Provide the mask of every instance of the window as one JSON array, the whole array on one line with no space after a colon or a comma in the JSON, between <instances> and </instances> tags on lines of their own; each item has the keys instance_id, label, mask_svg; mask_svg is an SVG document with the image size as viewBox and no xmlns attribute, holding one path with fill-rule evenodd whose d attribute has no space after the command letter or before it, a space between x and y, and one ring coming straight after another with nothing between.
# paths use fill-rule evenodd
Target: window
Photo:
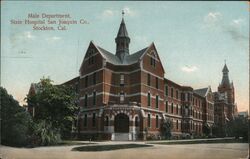
<instances>
[{"instance_id":1,"label":"window","mask_svg":"<svg viewBox=\"0 0 250 159\"><path fill-rule=\"evenodd\" d=\"M109 117L107 115L105 118L105 126L109 126Z\"/></svg>"},{"instance_id":2,"label":"window","mask_svg":"<svg viewBox=\"0 0 250 159\"><path fill-rule=\"evenodd\" d=\"M178 116L179 112L179 107L177 103L176 109L176 113Z\"/></svg>"},{"instance_id":3,"label":"window","mask_svg":"<svg viewBox=\"0 0 250 159\"><path fill-rule=\"evenodd\" d=\"M166 112L168 112L168 101L166 101L165 106L166 108Z\"/></svg>"},{"instance_id":4,"label":"window","mask_svg":"<svg viewBox=\"0 0 250 159\"><path fill-rule=\"evenodd\" d=\"M156 82L156 87L158 90L159 84L158 77L155 78Z\"/></svg>"},{"instance_id":5,"label":"window","mask_svg":"<svg viewBox=\"0 0 250 159\"><path fill-rule=\"evenodd\" d=\"M148 100L147 98L148 102L148 106L151 106L151 95L152 94L148 93Z\"/></svg>"},{"instance_id":6,"label":"window","mask_svg":"<svg viewBox=\"0 0 250 159\"><path fill-rule=\"evenodd\" d=\"M123 103L125 99L125 97L124 92L121 92L120 95L120 102Z\"/></svg>"},{"instance_id":7,"label":"window","mask_svg":"<svg viewBox=\"0 0 250 159\"><path fill-rule=\"evenodd\" d=\"M148 114L148 118L147 125L149 127L151 127L151 118L150 114Z\"/></svg>"},{"instance_id":8,"label":"window","mask_svg":"<svg viewBox=\"0 0 250 159\"><path fill-rule=\"evenodd\" d=\"M94 49L90 50L89 54L88 63L90 65L94 64L94 58L95 58L94 54L94 50L92 50Z\"/></svg>"},{"instance_id":9,"label":"window","mask_svg":"<svg viewBox=\"0 0 250 159\"><path fill-rule=\"evenodd\" d=\"M181 93L181 100L184 101L185 99L185 93Z\"/></svg>"},{"instance_id":10,"label":"window","mask_svg":"<svg viewBox=\"0 0 250 159\"><path fill-rule=\"evenodd\" d=\"M171 96L173 99L173 88L171 88Z\"/></svg>"},{"instance_id":11,"label":"window","mask_svg":"<svg viewBox=\"0 0 250 159\"><path fill-rule=\"evenodd\" d=\"M88 94L85 94L84 105L86 108L88 104Z\"/></svg>"},{"instance_id":12,"label":"window","mask_svg":"<svg viewBox=\"0 0 250 159\"><path fill-rule=\"evenodd\" d=\"M176 125L177 131L179 127L179 123L177 119Z\"/></svg>"},{"instance_id":13,"label":"window","mask_svg":"<svg viewBox=\"0 0 250 159\"><path fill-rule=\"evenodd\" d=\"M120 85L123 86L124 84L124 74L120 74Z\"/></svg>"},{"instance_id":14,"label":"window","mask_svg":"<svg viewBox=\"0 0 250 159\"><path fill-rule=\"evenodd\" d=\"M160 96L156 95L156 108L160 107L159 106L159 97Z\"/></svg>"},{"instance_id":15,"label":"window","mask_svg":"<svg viewBox=\"0 0 250 159\"><path fill-rule=\"evenodd\" d=\"M181 104L180 109L180 115L184 114L183 113L183 106Z\"/></svg>"},{"instance_id":16,"label":"window","mask_svg":"<svg viewBox=\"0 0 250 159\"><path fill-rule=\"evenodd\" d=\"M94 90L93 95L93 106L97 105L96 104L96 92Z\"/></svg>"},{"instance_id":17,"label":"window","mask_svg":"<svg viewBox=\"0 0 250 159\"><path fill-rule=\"evenodd\" d=\"M138 116L136 116L135 119L135 127L138 127L139 125Z\"/></svg>"},{"instance_id":18,"label":"window","mask_svg":"<svg viewBox=\"0 0 250 159\"><path fill-rule=\"evenodd\" d=\"M179 97L179 93L177 89L176 91L176 99L180 98Z\"/></svg>"},{"instance_id":19,"label":"window","mask_svg":"<svg viewBox=\"0 0 250 159\"><path fill-rule=\"evenodd\" d=\"M166 84L165 89L165 95L168 96L168 86Z\"/></svg>"},{"instance_id":20,"label":"window","mask_svg":"<svg viewBox=\"0 0 250 159\"><path fill-rule=\"evenodd\" d=\"M96 73L93 73L93 85L97 84L96 83Z\"/></svg>"},{"instance_id":21,"label":"window","mask_svg":"<svg viewBox=\"0 0 250 159\"><path fill-rule=\"evenodd\" d=\"M84 122L83 126L86 127L87 127L87 114L85 114L84 117Z\"/></svg>"},{"instance_id":22,"label":"window","mask_svg":"<svg viewBox=\"0 0 250 159\"><path fill-rule=\"evenodd\" d=\"M174 107L172 102L171 104L171 111L172 115L174 111Z\"/></svg>"},{"instance_id":23,"label":"window","mask_svg":"<svg viewBox=\"0 0 250 159\"><path fill-rule=\"evenodd\" d=\"M155 67L156 65L156 56L154 52L152 52L152 54L150 58L150 62L151 66Z\"/></svg>"},{"instance_id":24,"label":"window","mask_svg":"<svg viewBox=\"0 0 250 159\"><path fill-rule=\"evenodd\" d=\"M89 65L95 64L94 63L94 56L90 56L92 57L89 57L88 61Z\"/></svg>"},{"instance_id":25,"label":"window","mask_svg":"<svg viewBox=\"0 0 250 159\"><path fill-rule=\"evenodd\" d=\"M147 74L147 85L150 86L151 84L151 78L150 74Z\"/></svg>"},{"instance_id":26,"label":"window","mask_svg":"<svg viewBox=\"0 0 250 159\"><path fill-rule=\"evenodd\" d=\"M96 125L96 115L97 114L93 113L92 120L92 127L95 127Z\"/></svg>"},{"instance_id":27,"label":"window","mask_svg":"<svg viewBox=\"0 0 250 159\"><path fill-rule=\"evenodd\" d=\"M88 76L86 76L85 79L85 88L88 87Z\"/></svg>"},{"instance_id":28,"label":"window","mask_svg":"<svg viewBox=\"0 0 250 159\"><path fill-rule=\"evenodd\" d=\"M159 122L158 115L156 115L156 128L159 128Z\"/></svg>"}]
</instances>

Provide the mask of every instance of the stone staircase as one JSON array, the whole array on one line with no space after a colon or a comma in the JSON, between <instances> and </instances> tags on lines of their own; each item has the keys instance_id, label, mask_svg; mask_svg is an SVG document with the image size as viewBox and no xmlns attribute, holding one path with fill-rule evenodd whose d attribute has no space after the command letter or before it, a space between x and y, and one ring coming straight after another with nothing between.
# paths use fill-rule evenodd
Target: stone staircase
<instances>
[{"instance_id":1,"label":"stone staircase","mask_svg":"<svg viewBox=\"0 0 250 159\"><path fill-rule=\"evenodd\" d=\"M131 140L131 134L129 133L113 133L112 136L112 140L119 141L127 141Z\"/></svg>"}]
</instances>

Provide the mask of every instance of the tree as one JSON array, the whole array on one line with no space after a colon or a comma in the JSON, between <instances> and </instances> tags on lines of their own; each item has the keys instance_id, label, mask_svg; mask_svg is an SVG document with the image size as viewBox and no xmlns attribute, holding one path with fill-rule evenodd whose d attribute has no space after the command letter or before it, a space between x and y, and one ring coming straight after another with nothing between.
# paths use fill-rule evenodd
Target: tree
<instances>
[{"instance_id":1,"label":"tree","mask_svg":"<svg viewBox=\"0 0 250 159\"><path fill-rule=\"evenodd\" d=\"M235 119L228 122L228 127L229 131L228 129L229 136L233 136L237 138L242 137L244 141L248 141L248 121L247 117L236 117Z\"/></svg>"},{"instance_id":2,"label":"tree","mask_svg":"<svg viewBox=\"0 0 250 159\"><path fill-rule=\"evenodd\" d=\"M20 106L18 102L10 95L7 92L4 88L0 87L1 107L1 140L3 145L16 146L23 146L27 144L28 138L28 133L29 125L32 120L31 121L31 116L26 112L24 108Z\"/></svg>"},{"instance_id":3,"label":"tree","mask_svg":"<svg viewBox=\"0 0 250 159\"><path fill-rule=\"evenodd\" d=\"M48 78L42 78L38 84L36 85L38 86L36 94L31 95L27 95L26 99L29 107L34 107L35 111L35 114L33 118L36 123L41 123L45 122L46 123L50 123L52 127L56 129L64 138L69 137L71 132L72 126L72 122L75 120L76 116L75 114L77 110L76 101L77 97L75 92L72 88L62 85L53 85L51 80Z\"/></svg>"},{"instance_id":4,"label":"tree","mask_svg":"<svg viewBox=\"0 0 250 159\"><path fill-rule=\"evenodd\" d=\"M172 127L173 129L173 122L168 118L164 119L164 120L162 124L162 132L163 136L167 139L170 139L172 135L171 132Z\"/></svg>"}]
</instances>

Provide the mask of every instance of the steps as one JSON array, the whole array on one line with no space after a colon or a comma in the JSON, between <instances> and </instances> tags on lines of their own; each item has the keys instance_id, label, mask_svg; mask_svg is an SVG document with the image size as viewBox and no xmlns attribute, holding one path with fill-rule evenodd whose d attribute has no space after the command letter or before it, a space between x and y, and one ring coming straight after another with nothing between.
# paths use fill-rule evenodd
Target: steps
<instances>
[{"instance_id":1,"label":"steps","mask_svg":"<svg viewBox=\"0 0 250 159\"><path fill-rule=\"evenodd\" d=\"M119 141L127 141L131 140L131 134L129 133L113 133L112 136L112 140Z\"/></svg>"}]
</instances>

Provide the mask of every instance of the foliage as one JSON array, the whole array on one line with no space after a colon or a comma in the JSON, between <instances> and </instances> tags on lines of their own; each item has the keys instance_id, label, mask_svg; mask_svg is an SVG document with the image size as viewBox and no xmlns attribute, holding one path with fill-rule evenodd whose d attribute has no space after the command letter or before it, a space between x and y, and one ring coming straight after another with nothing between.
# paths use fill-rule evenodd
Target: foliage
<instances>
[{"instance_id":1,"label":"foliage","mask_svg":"<svg viewBox=\"0 0 250 159\"><path fill-rule=\"evenodd\" d=\"M203 126L203 131L206 136L210 136L212 132L213 126L209 126L208 123L205 123Z\"/></svg>"},{"instance_id":2,"label":"foliage","mask_svg":"<svg viewBox=\"0 0 250 159\"><path fill-rule=\"evenodd\" d=\"M10 95L8 93L4 88L0 87L1 107L1 138L2 144L6 145L15 146L23 146L27 144L27 135L30 122L32 121L30 115L26 112L24 108L20 106L18 102Z\"/></svg>"},{"instance_id":3,"label":"foliage","mask_svg":"<svg viewBox=\"0 0 250 159\"><path fill-rule=\"evenodd\" d=\"M229 136L233 136L237 138L242 137L244 141L248 141L248 119L244 117L236 117L235 120L232 120L227 123L227 129L228 129L227 131Z\"/></svg>"},{"instance_id":4,"label":"foliage","mask_svg":"<svg viewBox=\"0 0 250 159\"><path fill-rule=\"evenodd\" d=\"M172 135L171 132L172 127L173 129L173 124L172 120L171 120L168 118L164 119L164 120L162 124L162 132L163 136L167 139L170 139Z\"/></svg>"},{"instance_id":5,"label":"foliage","mask_svg":"<svg viewBox=\"0 0 250 159\"><path fill-rule=\"evenodd\" d=\"M75 120L76 116L75 114L77 110L76 101L76 94L74 90L66 86L62 85L53 85L51 80L48 78L44 78L40 80L40 81L37 85L37 90L35 94L32 94L28 95L26 99L29 107L34 107L35 109L34 122L39 123L42 119L46 124L50 123L52 127L56 129L57 132L58 130L63 137L67 137L70 133L72 128L72 122ZM45 127L43 128L47 128L49 127Z\"/></svg>"},{"instance_id":6,"label":"foliage","mask_svg":"<svg viewBox=\"0 0 250 159\"><path fill-rule=\"evenodd\" d=\"M32 146L41 145L43 146L59 144L57 143L61 142L61 137L59 131L57 129L53 128L51 122L47 122L44 120L42 120L38 122L33 124L31 128L31 133L32 133L30 137L30 143Z\"/></svg>"}]
</instances>

